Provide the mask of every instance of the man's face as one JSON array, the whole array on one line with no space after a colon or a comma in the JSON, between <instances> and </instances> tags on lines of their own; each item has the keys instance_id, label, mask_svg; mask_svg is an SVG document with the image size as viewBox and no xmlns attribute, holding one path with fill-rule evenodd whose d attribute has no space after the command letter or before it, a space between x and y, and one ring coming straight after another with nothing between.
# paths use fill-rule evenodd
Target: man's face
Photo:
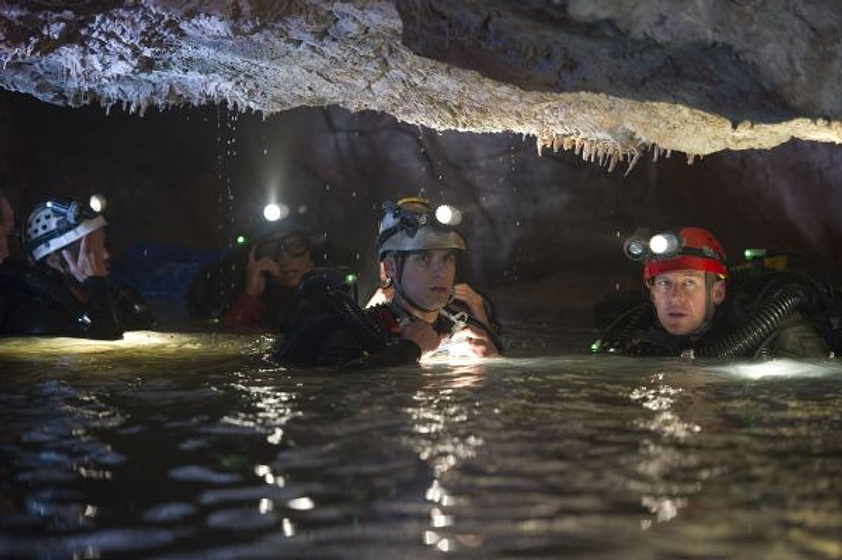
<instances>
[{"instance_id":1,"label":"man's face","mask_svg":"<svg viewBox=\"0 0 842 560\"><path fill-rule=\"evenodd\" d=\"M9 256L10 249L9 244L9 237L14 233L14 218L12 209L10 203L4 198L0 196L0 225L0 264Z\"/></svg>"},{"instance_id":2,"label":"man's face","mask_svg":"<svg viewBox=\"0 0 842 560\"><path fill-rule=\"evenodd\" d=\"M706 305L706 295L705 272L694 270L681 270L665 272L654 277L650 289L650 295L657 312L658 318L665 330L674 335L688 335L697 331L705 323ZM725 298L725 285L724 281L717 279L711 288L711 301L716 305L720 304Z\"/></svg>"},{"instance_id":3,"label":"man's face","mask_svg":"<svg viewBox=\"0 0 842 560\"><path fill-rule=\"evenodd\" d=\"M456 273L456 257L454 251L449 249L436 249L410 253L405 259L402 274L399 278L402 287L407 296L420 306L428 310L437 311L443 308L450 300ZM384 264L388 275L395 278L395 265L394 260L390 258Z\"/></svg>"}]
</instances>

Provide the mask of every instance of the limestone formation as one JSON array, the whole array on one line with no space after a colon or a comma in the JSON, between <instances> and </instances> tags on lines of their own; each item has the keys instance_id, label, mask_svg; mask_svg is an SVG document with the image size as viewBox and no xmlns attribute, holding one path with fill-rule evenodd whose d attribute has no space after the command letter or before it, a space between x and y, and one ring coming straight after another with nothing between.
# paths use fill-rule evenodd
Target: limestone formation
<instances>
[{"instance_id":1,"label":"limestone formation","mask_svg":"<svg viewBox=\"0 0 842 560\"><path fill-rule=\"evenodd\" d=\"M30 94L49 103L73 106L96 102L107 109L116 104L141 113L150 105L225 103L238 109L272 113L299 106L338 105L354 111L386 111L401 120L435 129L486 132L512 131L536 138L538 149L570 150L611 170L623 163L627 173L641 157L668 157L673 150L686 153L688 159L726 149L771 148L792 138L842 143L842 47L837 39L842 23L842 5L833 0L693 1L660 0L616 2L607 0L521 1L356 0L352 1L172 0L91 0L87 2L0 2L0 88Z\"/></svg>"}]
</instances>

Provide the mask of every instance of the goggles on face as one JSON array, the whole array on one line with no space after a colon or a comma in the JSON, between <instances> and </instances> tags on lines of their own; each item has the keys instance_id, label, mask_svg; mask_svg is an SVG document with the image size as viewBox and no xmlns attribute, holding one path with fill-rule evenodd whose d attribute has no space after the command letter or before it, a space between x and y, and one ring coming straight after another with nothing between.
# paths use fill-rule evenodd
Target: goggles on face
<instances>
[{"instance_id":1,"label":"goggles on face","mask_svg":"<svg viewBox=\"0 0 842 560\"><path fill-rule=\"evenodd\" d=\"M259 244L255 250L255 259L268 258L275 260L281 259L284 253L291 257L297 257L303 255L310 250L310 242L306 237L299 235L289 235L279 239L269 239Z\"/></svg>"}]
</instances>

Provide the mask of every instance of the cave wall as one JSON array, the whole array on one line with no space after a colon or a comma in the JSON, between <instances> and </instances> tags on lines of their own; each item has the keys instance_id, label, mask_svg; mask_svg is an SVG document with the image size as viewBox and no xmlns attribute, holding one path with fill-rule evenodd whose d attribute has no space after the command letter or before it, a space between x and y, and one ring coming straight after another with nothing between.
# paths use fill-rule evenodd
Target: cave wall
<instances>
[{"instance_id":1,"label":"cave wall","mask_svg":"<svg viewBox=\"0 0 842 560\"><path fill-rule=\"evenodd\" d=\"M296 210L307 207L306 219L334 243L350 249L362 270L372 271L373 240L381 201L418 194L465 209L471 254L469 275L474 282L497 289L509 299L549 298L553 304L588 306L606 291L637 286L638 270L621 255L622 239L638 226L666 227L682 223L708 227L720 236L734 262L746 245L799 252L838 268L842 262L841 227L837 218L841 209L842 147L793 141L774 150L718 153L688 166L683 158L642 161L628 177L585 163L571 154L537 154L533 140L518 135L438 132L398 122L391 116L374 112L352 113L335 107L298 109L267 117L216 106L148 112L145 117L91 107L74 110L47 105L20 94L0 93L0 178L23 222L23 211L48 196L84 197L99 191L109 197L109 241L117 259L136 242L164 242L197 249L229 246L237 234L247 232L260 221L261 207L274 196ZM514 287L526 285L536 287L525 292Z\"/></svg>"}]
</instances>

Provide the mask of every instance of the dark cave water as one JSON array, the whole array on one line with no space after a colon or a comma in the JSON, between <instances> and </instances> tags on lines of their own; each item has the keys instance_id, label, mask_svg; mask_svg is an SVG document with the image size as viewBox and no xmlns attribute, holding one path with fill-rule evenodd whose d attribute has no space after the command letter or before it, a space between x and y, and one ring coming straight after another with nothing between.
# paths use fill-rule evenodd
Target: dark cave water
<instances>
[{"instance_id":1,"label":"dark cave water","mask_svg":"<svg viewBox=\"0 0 842 560\"><path fill-rule=\"evenodd\" d=\"M146 558L583 558L838 558L842 553L842 368L834 361L814 363L775 361L758 364L704 364L671 360L637 360L583 355L591 333L523 324L510 329L511 357L503 360L361 372L293 371L273 366L263 359L271 339L203 334L128 333L126 341L113 343L61 340L0 340L0 556L47 558L141 557Z\"/></svg>"}]
</instances>

